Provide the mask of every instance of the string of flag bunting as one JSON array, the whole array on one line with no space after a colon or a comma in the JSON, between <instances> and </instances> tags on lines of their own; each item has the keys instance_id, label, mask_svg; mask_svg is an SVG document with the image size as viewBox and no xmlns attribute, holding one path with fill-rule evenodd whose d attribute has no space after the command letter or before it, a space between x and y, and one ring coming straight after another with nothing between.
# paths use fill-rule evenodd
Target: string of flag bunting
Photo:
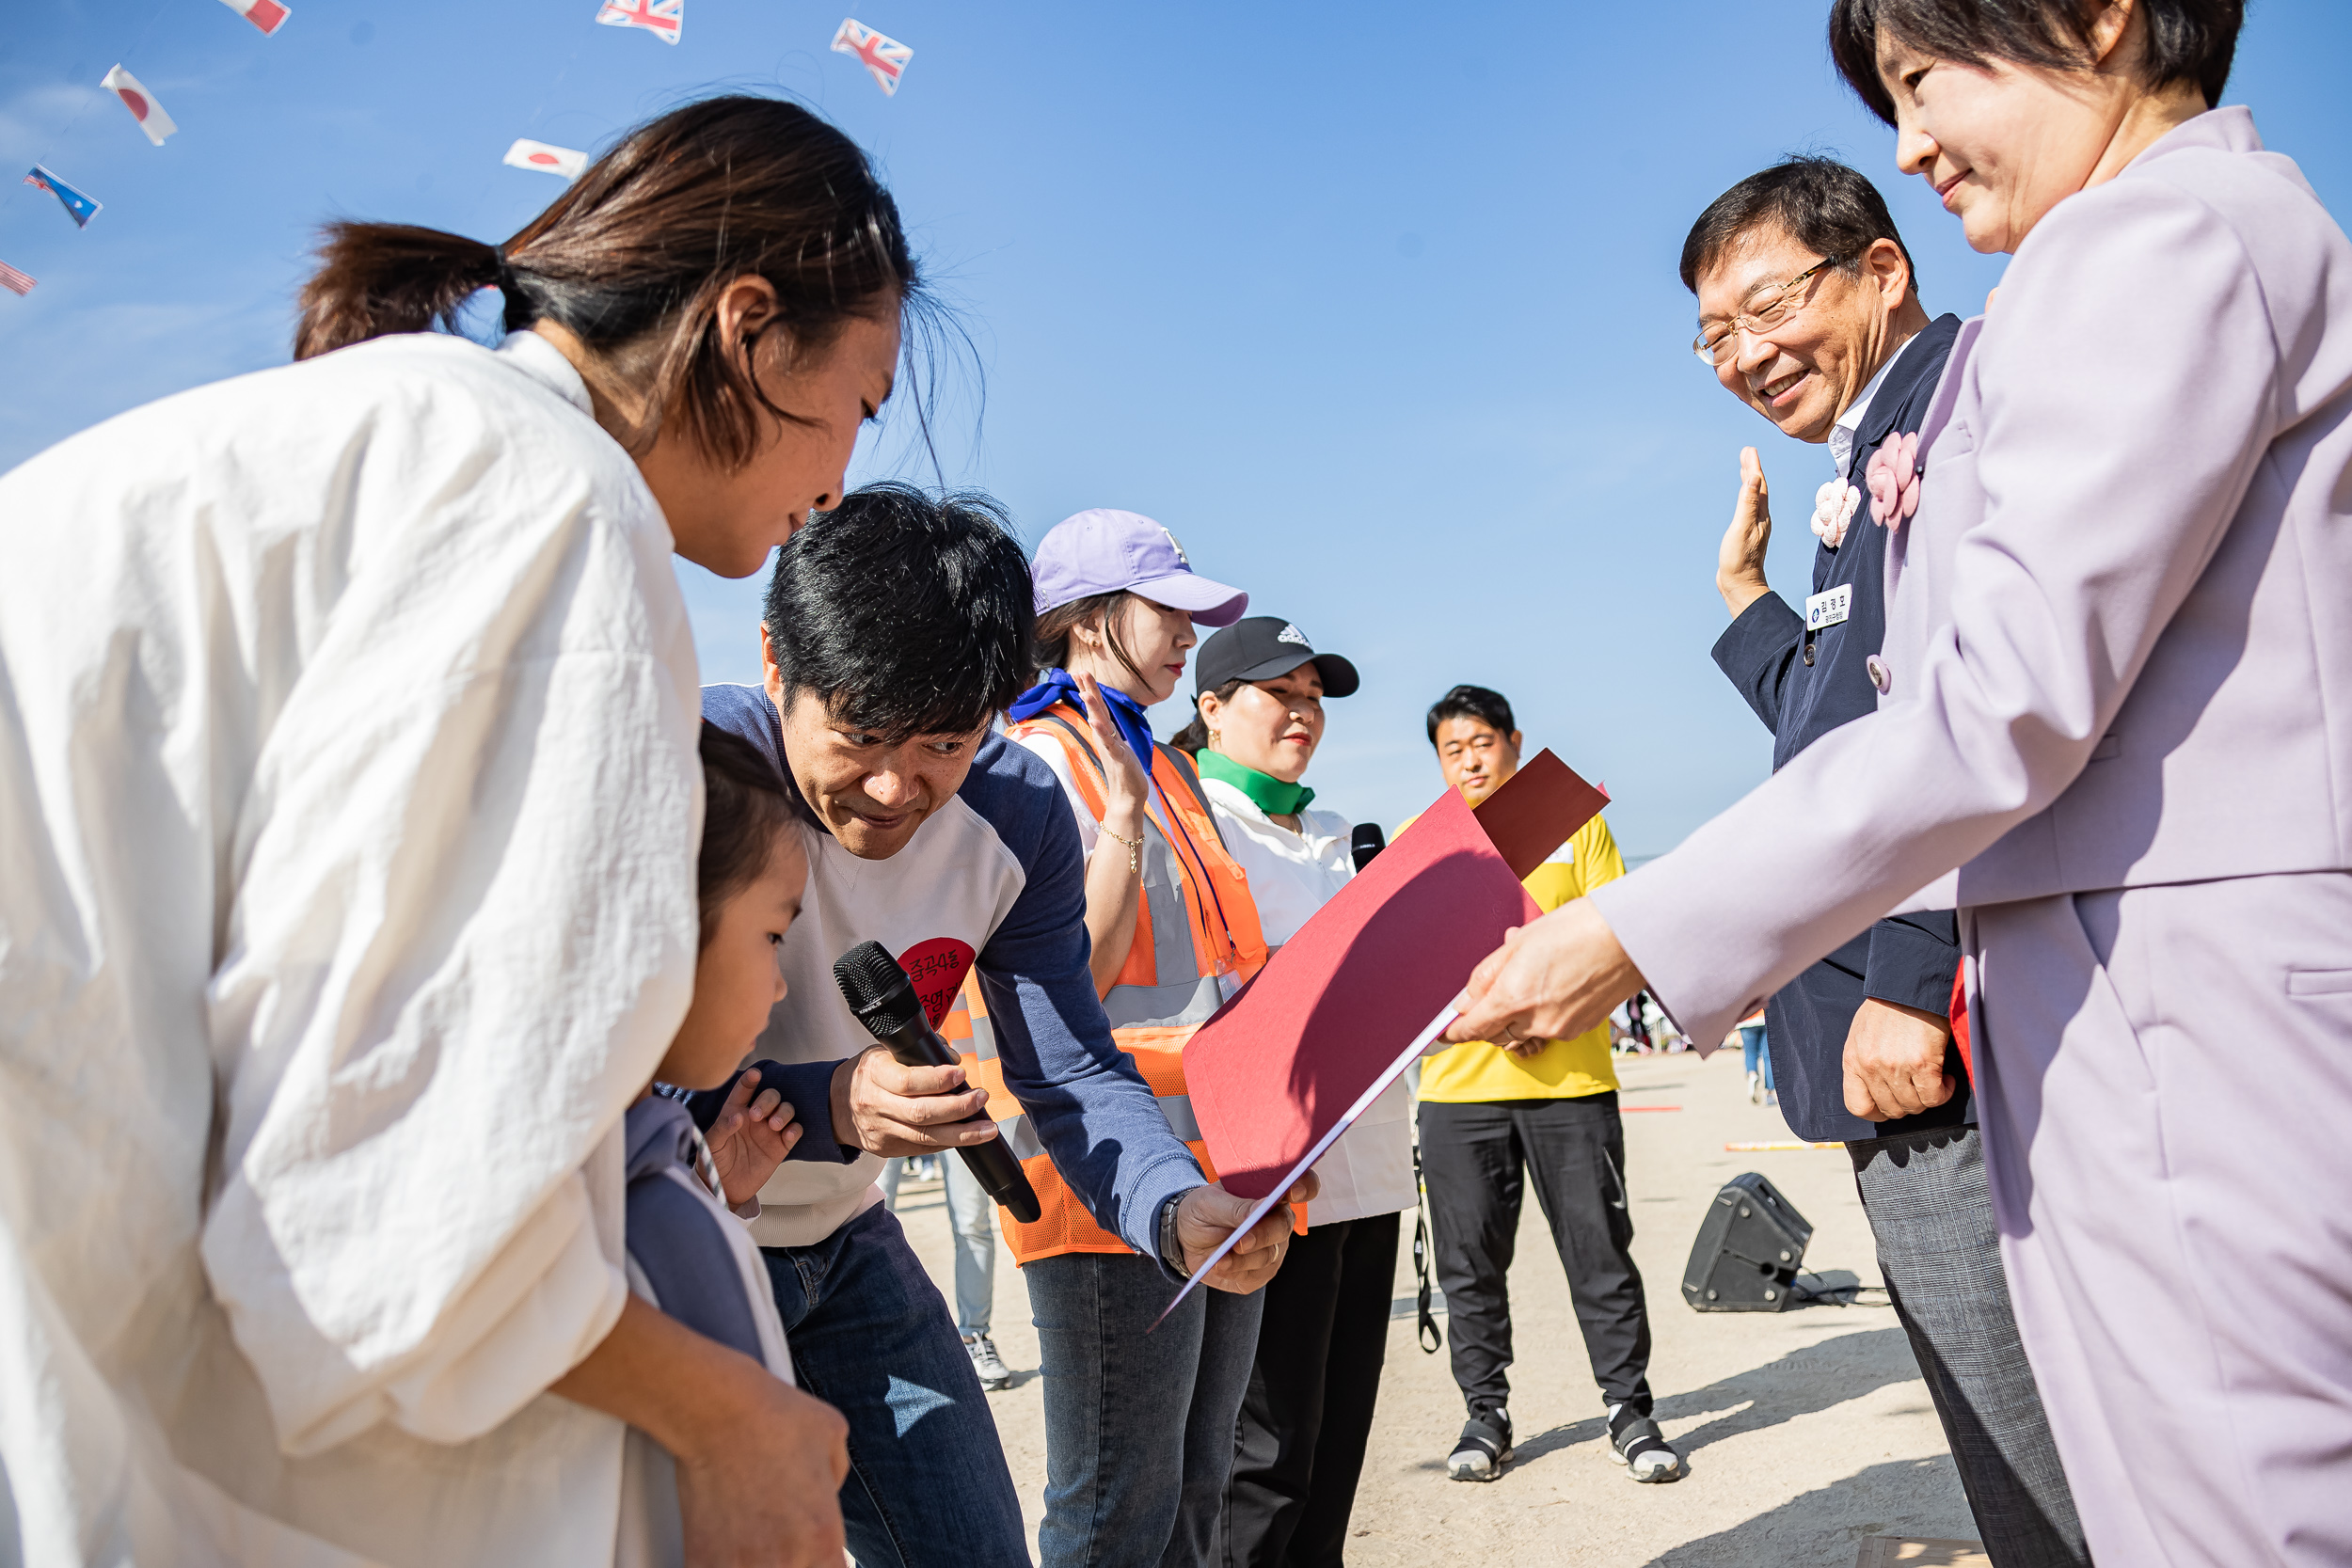
<instances>
[{"instance_id":1,"label":"string of flag bunting","mask_svg":"<svg viewBox=\"0 0 2352 1568\"><path fill-rule=\"evenodd\" d=\"M895 96L913 56L914 49L852 18L844 18L833 38L830 51L855 56L885 96ZM600 0L594 20L598 24L641 30L674 47L682 39L686 0ZM116 96L151 144L160 149L180 128L151 89L119 62L107 71L100 86ZM577 179L587 167L587 153L528 138L517 138L501 160L507 166ZM53 194L77 227L85 230L104 204L43 165L36 163L22 182ZM266 37L275 37L292 15L291 8L278 0L219 0ZM22 297L37 287L37 279L0 260L0 286Z\"/></svg>"}]
</instances>

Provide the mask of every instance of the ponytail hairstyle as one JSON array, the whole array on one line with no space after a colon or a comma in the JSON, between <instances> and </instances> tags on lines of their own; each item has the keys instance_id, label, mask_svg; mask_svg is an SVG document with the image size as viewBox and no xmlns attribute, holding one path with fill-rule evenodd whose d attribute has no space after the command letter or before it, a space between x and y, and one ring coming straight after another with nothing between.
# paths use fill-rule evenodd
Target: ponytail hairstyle
<instances>
[{"instance_id":1,"label":"ponytail hairstyle","mask_svg":"<svg viewBox=\"0 0 2352 1568\"><path fill-rule=\"evenodd\" d=\"M1210 748L1210 739L1205 719L1200 708L1201 694L1195 694L1195 715L1188 724L1167 743L1171 747L1196 758L1200 751ZM1229 704L1246 682L1239 676L1225 682L1205 694L1216 697L1221 704Z\"/></svg>"},{"instance_id":2,"label":"ponytail hairstyle","mask_svg":"<svg viewBox=\"0 0 2352 1568\"><path fill-rule=\"evenodd\" d=\"M705 820L698 858L699 947L707 947L725 905L762 875L773 856L779 835L818 821L790 779L777 769L751 742L705 720L701 727L699 746L705 786Z\"/></svg>"},{"instance_id":3,"label":"ponytail hairstyle","mask_svg":"<svg viewBox=\"0 0 2352 1568\"><path fill-rule=\"evenodd\" d=\"M648 400L647 442L667 415L719 466L740 468L760 448L760 411L794 424L809 421L771 402L751 372L758 332L737 343L719 341L717 304L725 288L749 275L773 285L789 364L821 354L850 317L880 319L927 304L895 204L862 150L840 131L794 103L733 94L691 103L634 130L532 221L500 246L415 226L339 221L324 229L318 269L302 290L294 356L301 360L389 334L453 329L463 305L484 287L501 290L507 332L548 320L566 329Z\"/></svg>"}]
</instances>

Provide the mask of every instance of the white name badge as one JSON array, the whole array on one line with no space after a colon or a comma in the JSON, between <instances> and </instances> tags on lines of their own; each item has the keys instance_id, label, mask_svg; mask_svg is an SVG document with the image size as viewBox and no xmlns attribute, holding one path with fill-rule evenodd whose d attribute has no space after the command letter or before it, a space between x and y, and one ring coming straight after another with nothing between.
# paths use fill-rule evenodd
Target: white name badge
<instances>
[{"instance_id":1,"label":"white name badge","mask_svg":"<svg viewBox=\"0 0 2352 1568\"><path fill-rule=\"evenodd\" d=\"M1805 622L1808 631L1815 631L1845 623L1850 618L1852 596L1852 584L1843 584L1809 596L1806 601Z\"/></svg>"}]
</instances>

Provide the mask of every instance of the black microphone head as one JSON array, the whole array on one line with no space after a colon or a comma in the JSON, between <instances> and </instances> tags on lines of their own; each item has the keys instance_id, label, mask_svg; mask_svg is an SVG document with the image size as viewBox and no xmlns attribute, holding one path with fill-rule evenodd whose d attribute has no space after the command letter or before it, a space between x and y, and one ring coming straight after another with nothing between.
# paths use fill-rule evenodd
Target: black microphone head
<instances>
[{"instance_id":1,"label":"black microphone head","mask_svg":"<svg viewBox=\"0 0 2352 1568\"><path fill-rule=\"evenodd\" d=\"M905 971L881 943L869 941L857 945L837 958L833 968L836 984L850 1009L877 1039L886 1039L922 1014L921 1004Z\"/></svg>"},{"instance_id":2,"label":"black microphone head","mask_svg":"<svg viewBox=\"0 0 2352 1568\"><path fill-rule=\"evenodd\" d=\"M1351 850L1356 869L1361 871L1386 846L1384 831L1377 823L1356 824L1351 832Z\"/></svg>"}]
</instances>

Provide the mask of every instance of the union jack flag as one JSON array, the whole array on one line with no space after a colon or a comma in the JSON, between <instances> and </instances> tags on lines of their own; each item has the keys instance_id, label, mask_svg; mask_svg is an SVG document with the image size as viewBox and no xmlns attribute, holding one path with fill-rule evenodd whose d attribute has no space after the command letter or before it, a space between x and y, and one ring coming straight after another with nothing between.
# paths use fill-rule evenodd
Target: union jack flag
<instances>
[{"instance_id":1,"label":"union jack flag","mask_svg":"<svg viewBox=\"0 0 2352 1568\"><path fill-rule=\"evenodd\" d=\"M682 32L684 0L604 0L595 19L600 24L638 28L649 31L668 44L676 45Z\"/></svg>"},{"instance_id":2,"label":"union jack flag","mask_svg":"<svg viewBox=\"0 0 2352 1568\"><path fill-rule=\"evenodd\" d=\"M36 279L0 261L0 287L4 287L21 296L27 294L36 285Z\"/></svg>"},{"instance_id":3,"label":"union jack flag","mask_svg":"<svg viewBox=\"0 0 2352 1568\"><path fill-rule=\"evenodd\" d=\"M895 96L902 73L912 57L912 48L850 19L844 19L831 44L832 51L855 55L867 69L884 94Z\"/></svg>"}]
</instances>

